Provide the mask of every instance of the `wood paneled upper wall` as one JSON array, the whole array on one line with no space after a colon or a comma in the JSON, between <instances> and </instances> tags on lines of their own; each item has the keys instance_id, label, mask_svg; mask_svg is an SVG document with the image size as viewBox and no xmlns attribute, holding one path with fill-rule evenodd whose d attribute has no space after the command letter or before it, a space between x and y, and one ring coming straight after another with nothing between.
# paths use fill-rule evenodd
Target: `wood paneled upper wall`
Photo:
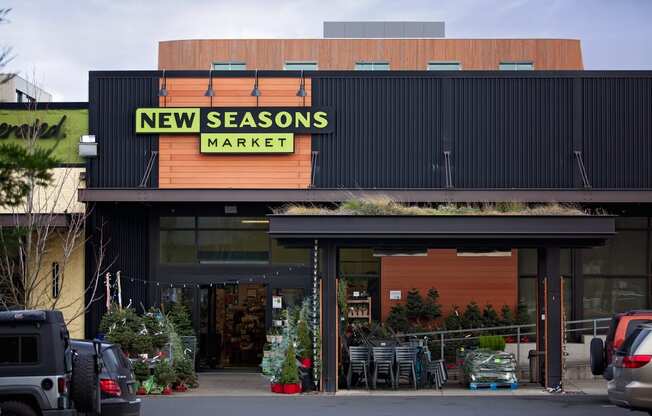
<instances>
[{"instance_id":1,"label":"wood paneled upper wall","mask_svg":"<svg viewBox=\"0 0 652 416\"><path fill-rule=\"evenodd\" d=\"M217 39L213 40L180 40L159 42L159 69L174 70L194 70L209 69L212 63L218 61L241 61L246 63L248 69L281 70L286 61L316 61L320 70L352 70L357 61L389 61L391 70L425 70L429 61L460 61L463 70L496 70L502 61L533 61L536 70L583 70L580 41L571 39Z\"/></svg>"},{"instance_id":2,"label":"wood paneled upper wall","mask_svg":"<svg viewBox=\"0 0 652 416\"><path fill-rule=\"evenodd\" d=\"M310 185L311 175L311 136L296 134L293 154L262 154L238 155L201 154L199 148L199 135L159 135L159 188L306 188ZM213 78L213 87L216 95L211 98L203 95L207 87L207 78L167 78L168 97L160 97L159 102L160 107L182 107L187 106L208 107L212 106L255 107L257 103L257 98L251 96L253 78ZM262 95L258 96L258 106L311 106L311 79L305 79L307 95L305 98L295 96L300 82L297 78L260 78L259 85Z\"/></svg>"}]
</instances>

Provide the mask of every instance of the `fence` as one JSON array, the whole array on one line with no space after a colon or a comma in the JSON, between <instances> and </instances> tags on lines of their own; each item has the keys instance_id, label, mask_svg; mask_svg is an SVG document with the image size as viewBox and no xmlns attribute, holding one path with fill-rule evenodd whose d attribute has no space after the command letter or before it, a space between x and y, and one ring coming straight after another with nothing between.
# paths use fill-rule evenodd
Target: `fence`
<instances>
[{"instance_id":1,"label":"fence","mask_svg":"<svg viewBox=\"0 0 652 416\"><path fill-rule=\"evenodd\" d=\"M412 333L400 335L400 337L411 339L418 338L426 339L430 345L435 345L439 344L440 358L445 361L446 343L457 345L461 343L470 343L478 339L483 335L501 335L505 337L511 337L515 338L517 363L520 363L521 345L524 339L528 339L532 336L536 337L536 324L527 324L525 325L517 325L466 329L439 331ZM599 318L601 319L586 320L566 321L564 331L566 335L572 334L581 335L591 335L595 336L605 334L609 326L608 324L611 318Z\"/></svg>"}]
</instances>

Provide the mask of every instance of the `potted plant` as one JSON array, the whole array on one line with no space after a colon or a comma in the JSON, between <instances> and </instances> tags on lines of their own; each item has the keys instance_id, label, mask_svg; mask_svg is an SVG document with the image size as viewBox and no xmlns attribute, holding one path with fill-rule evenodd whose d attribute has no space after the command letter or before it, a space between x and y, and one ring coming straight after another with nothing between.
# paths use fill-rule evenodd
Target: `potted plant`
<instances>
[{"instance_id":1,"label":"potted plant","mask_svg":"<svg viewBox=\"0 0 652 416\"><path fill-rule=\"evenodd\" d=\"M304 368L312 368L312 342L308 325L305 320L299 320L297 328L297 333L298 349L301 365Z\"/></svg>"},{"instance_id":2,"label":"potted plant","mask_svg":"<svg viewBox=\"0 0 652 416\"><path fill-rule=\"evenodd\" d=\"M194 371L193 365L191 360L187 358L182 358L174 360L173 369L175 373L176 377L174 384L174 390L180 392L186 392L189 386L193 385L194 380L196 379L196 375Z\"/></svg>"},{"instance_id":3,"label":"potted plant","mask_svg":"<svg viewBox=\"0 0 652 416\"><path fill-rule=\"evenodd\" d=\"M283 394L296 394L301 392L301 386L299 382L299 377L296 359L296 354L294 346L290 344L287 350L285 359L282 368L280 378L280 382L283 386Z\"/></svg>"},{"instance_id":4,"label":"potted plant","mask_svg":"<svg viewBox=\"0 0 652 416\"><path fill-rule=\"evenodd\" d=\"M171 394L171 390L170 386L177 378L173 368L167 360L163 360L157 364L154 370L154 377L158 385L162 387L162 392L165 396Z\"/></svg>"}]
</instances>

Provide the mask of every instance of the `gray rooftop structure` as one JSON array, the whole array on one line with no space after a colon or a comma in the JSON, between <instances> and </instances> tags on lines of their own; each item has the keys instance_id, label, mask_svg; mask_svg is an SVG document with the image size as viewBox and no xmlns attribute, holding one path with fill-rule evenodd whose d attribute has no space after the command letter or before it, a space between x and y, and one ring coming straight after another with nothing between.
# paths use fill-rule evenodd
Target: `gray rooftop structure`
<instances>
[{"instance_id":1,"label":"gray rooftop structure","mask_svg":"<svg viewBox=\"0 0 652 416\"><path fill-rule=\"evenodd\" d=\"M391 21L374 21L342 22L332 21L323 23L323 37L326 38L445 38L445 25L444 21L438 22Z\"/></svg>"}]
</instances>

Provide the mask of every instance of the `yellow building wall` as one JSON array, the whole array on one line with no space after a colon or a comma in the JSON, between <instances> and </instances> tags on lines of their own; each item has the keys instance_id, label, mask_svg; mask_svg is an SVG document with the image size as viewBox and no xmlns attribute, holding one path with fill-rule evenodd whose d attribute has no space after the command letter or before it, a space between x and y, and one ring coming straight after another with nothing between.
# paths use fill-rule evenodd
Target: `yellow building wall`
<instances>
[{"instance_id":1,"label":"yellow building wall","mask_svg":"<svg viewBox=\"0 0 652 416\"><path fill-rule=\"evenodd\" d=\"M76 247L71 253L64 267L63 248L62 239L56 234L56 230L52 230L52 233L48 240L37 280L39 287L35 292L38 308L61 310L66 321L71 338L84 339L84 301L85 281L84 258L84 234L80 236ZM53 283L52 274L52 267L55 262L59 263L60 271L60 286L59 297L56 299L52 297L52 287Z\"/></svg>"}]
</instances>

